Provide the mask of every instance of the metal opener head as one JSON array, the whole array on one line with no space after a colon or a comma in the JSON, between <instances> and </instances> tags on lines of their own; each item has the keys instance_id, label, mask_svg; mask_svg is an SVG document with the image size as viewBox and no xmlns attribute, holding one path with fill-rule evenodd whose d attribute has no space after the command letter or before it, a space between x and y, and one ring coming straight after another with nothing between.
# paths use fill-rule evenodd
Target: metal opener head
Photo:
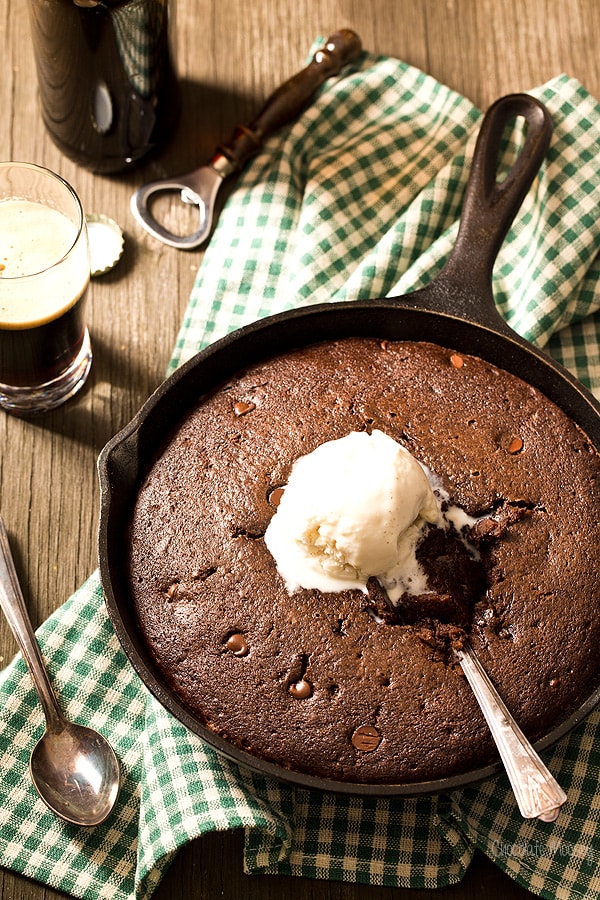
<instances>
[{"instance_id":1,"label":"metal opener head","mask_svg":"<svg viewBox=\"0 0 600 900\"><path fill-rule=\"evenodd\" d=\"M195 249L208 239L212 226L216 196L223 180L231 170L231 165L225 156L217 154L209 164L183 176L155 181L145 185L135 191L131 198L131 210L134 217L142 227L159 240L168 245L180 249ZM168 194L179 194L179 200L187 206L196 206L198 211L197 228L190 234L181 235L172 231L159 221L152 212L153 203L160 197Z\"/></svg>"}]
</instances>

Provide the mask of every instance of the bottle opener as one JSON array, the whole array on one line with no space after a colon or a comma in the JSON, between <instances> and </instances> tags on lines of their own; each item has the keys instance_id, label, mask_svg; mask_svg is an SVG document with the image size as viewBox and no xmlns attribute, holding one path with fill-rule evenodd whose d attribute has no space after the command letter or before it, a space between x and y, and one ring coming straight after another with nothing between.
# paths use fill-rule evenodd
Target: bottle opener
<instances>
[{"instance_id":1,"label":"bottle opener","mask_svg":"<svg viewBox=\"0 0 600 900\"><path fill-rule=\"evenodd\" d=\"M338 74L342 67L358 57L362 49L361 39L350 29L342 29L329 37L323 48L316 51L309 65L279 87L269 98L257 116L249 125L237 126L228 144L218 148L209 163L182 176L151 182L135 191L131 199L131 211L138 223L153 236L167 245L180 249L194 249L208 239L211 230L217 192L225 178L241 169L248 159L258 151L267 137L299 115L306 107L319 87L330 77ZM180 236L171 232L154 218L149 205L158 194L178 192L183 203L195 205L199 211L199 226L192 234Z\"/></svg>"}]
</instances>

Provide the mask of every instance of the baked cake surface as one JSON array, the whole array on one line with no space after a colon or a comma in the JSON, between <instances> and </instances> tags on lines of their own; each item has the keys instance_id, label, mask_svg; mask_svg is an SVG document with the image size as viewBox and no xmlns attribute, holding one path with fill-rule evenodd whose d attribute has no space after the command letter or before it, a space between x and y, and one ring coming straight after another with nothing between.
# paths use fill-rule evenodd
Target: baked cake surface
<instances>
[{"instance_id":1,"label":"baked cake surface","mask_svg":"<svg viewBox=\"0 0 600 900\"><path fill-rule=\"evenodd\" d=\"M497 758L485 721L451 651L464 626L481 660L525 733L534 740L565 719L594 688L599 671L596 561L600 556L600 459L585 435L568 417L530 385L482 360L427 343L352 338L305 347L250 367L202 399L167 439L141 483L131 518L128 542L129 585L142 634L167 681L201 722L237 746L283 767L334 780L381 783L422 782L464 772ZM323 443L357 431L381 429L407 448L435 477L450 500L478 521L474 531L484 576L469 607L469 621L439 623L435 609L382 612L381 592L299 590L290 595L262 538L295 460ZM460 571L432 542L432 553L442 574Z\"/></svg>"}]
</instances>

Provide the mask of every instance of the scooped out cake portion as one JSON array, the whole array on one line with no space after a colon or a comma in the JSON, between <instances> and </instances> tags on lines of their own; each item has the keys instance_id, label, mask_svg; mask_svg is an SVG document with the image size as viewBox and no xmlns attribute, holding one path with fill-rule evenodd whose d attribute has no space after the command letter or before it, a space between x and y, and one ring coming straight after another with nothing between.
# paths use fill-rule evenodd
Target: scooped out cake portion
<instances>
[{"instance_id":1,"label":"scooped out cake portion","mask_svg":"<svg viewBox=\"0 0 600 900\"><path fill-rule=\"evenodd\" d=\"M415 783L463 773L497 758L487 727L452 652L467 635L523 730L534 740L565 719L591 691L599 678L597 580L593 564L600 549L600 459L584 433L537 389L480 359L428 343L349 338L282 353L242 371L198 402L164 440L138 491L130 525L127 550L130 591L142 633L165 680L201 722L233 744L282 767L334 780L380 783Z\"/></svg>"}]
</instances>

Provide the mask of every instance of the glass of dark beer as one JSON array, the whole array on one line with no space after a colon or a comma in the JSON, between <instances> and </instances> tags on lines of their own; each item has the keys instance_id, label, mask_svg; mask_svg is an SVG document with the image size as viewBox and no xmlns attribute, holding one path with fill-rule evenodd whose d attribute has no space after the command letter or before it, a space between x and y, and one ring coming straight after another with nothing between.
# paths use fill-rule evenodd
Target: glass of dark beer
<instances>
[{"instance_id":1,"label":"glass of dark beer","mask_svg":"<svg viewBox=\"0 0 600 900\"><path fill-rule=\"evenodd\" d=\"M30 163L4 162L0 164L0 407L16 414L25 415L47 411L63 403L83 386L90 370L92 354L85 316L85 304L90 278L90 261L86 224L81 204L73 188L58 175L42 167Z\"/></svg>"}]
</instances>

